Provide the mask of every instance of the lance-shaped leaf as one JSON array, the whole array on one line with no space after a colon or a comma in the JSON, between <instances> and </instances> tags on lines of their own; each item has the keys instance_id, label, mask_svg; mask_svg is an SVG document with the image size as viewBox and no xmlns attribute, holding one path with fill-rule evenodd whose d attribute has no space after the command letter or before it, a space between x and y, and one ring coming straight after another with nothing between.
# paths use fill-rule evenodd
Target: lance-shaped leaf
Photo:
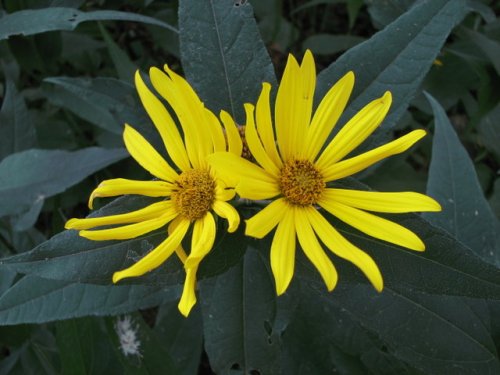
<instances>
[{"instance_id":1,"label":"lance-shaped leaf","mask_svg":"<svg viewBox=\"0 0 500 375\"><path fill-rule=\"evenodd\" d=\"M207 106L217 113L221 108L231 113L238 123L244 124L243 104L247 102L255 102L261 89L260 83L266 81L275 85L274 71L270 58L262 41L253 14L252 7L248 1L221 0L186 0L179 3L179 13L180 44L182 63L187 79L191 83Z\"/></svg>"},{"instance_id":2,"label":"lance-shaped leaf","mask_svg":"<svg viewBox=\"0 0 500 375\"><path fill-rule=\"evenodd\" d=\"M454 373L498 373L500 366L494 342L490 334L487 317L483 315L485 304L481 301L441 296L431 296L412 292L402 293L386 288L382 293L378 293L371 288L363 285L343 287L339 286L331 293L326 292L321 284L312 283L302 290L305 300L309 302L310 318L317 321L328 320L333 326L322 331L324 345L337 345L355 357L361 358L365 365L376 373L386 373L380 363L374 362L369 355L373 349L382 349L395 358L424 373L448 373L452 368ZM311 339L314 339L314 324L306 320L302 324L311 326ZM406 373L402 367L397 373ZM310 345L310 351L314 350L314 346ZM308 330L302 330L305 336ZM309 341L307 336L302 340ZM286 330L283 336L287 337Z\"/></svg>"},{"instance_id":3,"label":"lance-shaped leaf","mask_svg":"<svg viewBox=\"0 0 500 375\"><path fill-rule=\"evenodd\" d=\"M385 129L391 128L403 114L452 29L465 14L465 1L459 0L424 0L417 4L395 21L366 41L349 50L322 72L318 77L318 87L316 91L316 98L320 99L335 82L348 71L353 70L356 77L356 81L351 99L351 103L340 120L341 124L354 115L363 106L375 98L379 97L386 91L391 91L393 99L391 110L383 125Z\"/></svg>"},{"instance_id":4,"label":"lance-shaped leaf","mask_svg":"<svg viewBox=\"0 0 500 375\"><path fill-rule=\"evenodd\" d=\"M23 97L18 93L13 81L7 78L5 86L5 93L0 113L0 160L9 155L18 152L26 150L35 146L36 142L36 135L34 125L30 117L25 103Z\"/></svg>"},{"instance_id":5,"label":"lance-shaped leaf","mask_svg":"<svg viewBox=\"0 0 500 375\"><path fill-rule=\"evenodd\" d=\"M126 157L128 153L123 149L106 149L92 147L72 152L61 150L47 150L33 149L10 155L0 162L0 217L24 211L28 207L41 200L59 193L74 185L93 173L105 167Z\"/></svg>"},{"instance_id":6,"label":"lance-shaped leaf","mask_svg":"<svg viewBox=\"0 0 500 375\"><path fill-rule=\"evenodd\" d=\"M484 195L478 180L474 166L465 149L460 142L446 114L440 104L430 95L426 94L434 113L435 121L435 133L433 141L432 157L427 188L427 193L441 203L443 210L439 215L424 215L428 220L449 232L452 236L466 245L488 262L500 265L500 225Z\"/></svg>"},{"instance_id":7,"label":"lance-shaped leaf","mask_svg":"<svg viewBox=\"0 0 500 375\"><path fill-rule=\"evenodd\" d=\"M231 368L240 370L245 374L255 372L266 374L277 373L278 345L278 337L271 332L275 314L275 291L269 270L256 250L249 248L238 264L220 276L206 281L201 284L201 291L205 348L209 357L212 368L217 373L224 374L229 373Z\"/></svg>"},{"instance_id":8,"label":"lance-shaped leaf","mask_svg":"<svg viewBox=\"0 0 500 375\"><path fill-rule=\"evenodd\" d=\"M132 124L136 126L147 121L143 113L137 110L140 106L133 86L124 82L111 78L97 78L93 79L85 78L57 77L48 77L44 81L51 84L43 86L43 91L46 96L51 102L59 107L63 107L71 111L81 118L86 120L95 125L120 136L123 131L123 127L125 122Z\"/></svg>"},{"instance_id":9,"label":"lance-shaped leaf","mask_svg":"<svg viewBox=\"0 0 500 375\"><path fill-rule=\"evenodd\" d=\"M7 291L0 296L0 325L10 325L32 323L41 323L93 315L100 316L122 314L141 309L149 308L168 301L177 300L181 291L180 286L166 288L160 285L127 285L109 286L82 284L73 282L57 280L51 280L33 276L25 276L12 285Z\"/></svg>"},{"instance_id":10,"label":"lance-shaped leaf","mask_svg":"<svg viewBox=\"0 0 500 375\"><path fill-rule=\"evenodd\" d=\"M0 40L5 39L13 35L31 35L50 31L63 30L74 30L76 26L82 22L91 21L103 21L107 20L128 21L147 23L168 29L177 32L174 27L162 21L143 15L118 11L112 11L106 10L100 11L84 12L74 8L56 7L48 8L24 10L5 15L0 18Z\"/></svg>"}]
</instances>

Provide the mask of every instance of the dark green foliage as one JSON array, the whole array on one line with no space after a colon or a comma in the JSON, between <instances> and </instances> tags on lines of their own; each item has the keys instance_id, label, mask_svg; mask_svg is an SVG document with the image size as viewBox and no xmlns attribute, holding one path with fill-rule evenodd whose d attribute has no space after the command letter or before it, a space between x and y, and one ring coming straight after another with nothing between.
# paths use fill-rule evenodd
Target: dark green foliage
<instances>
[{"instance_id":1,"label":"dark green foliage","mask_svg":"<svg viewBox=\"0 0 500 375\"><path fill-rule=\"evenodd\" d=\"M330 374L499 374L500 310L500 104L500 7L495 1L459 0L386 1L382 0L217 0L141 1L106 0L4 1L0 13L0 268L0 374ZM418 127L428 129L429 135L409 152L385 161L341 183L348 188L425 192L440 201L444 211L422 215L386 215L417 233L427 245L424 253L412 252L372 238L329 217L344 236L375 258L384 278L384 291L378 294L356 267L332 255L340 277L337 287L330 294L311 265L298 248L295 275L288 292L277 298L269 261L270 236L260 241L244 236L244 223L259 207L241 204L242 225L235 234L228 234L225 221L218 220L216 245L198 271L197 304L187 319L176 310L185 274L175 256L147 275L111 285L112 273L133 263L165 238L165 228L128 241L93 242L62 228L68 218L88 215L87 196L103 179L118 178L151 179L124 150L121 136L125 122L137 129L165 156L164 148L133 87L133 73L166 64L189 80L207 107L216 113L224 109L244 124L243 103L255 103L264 80L272 84L274 94L289 52L300 60L305 49L314 51L318 71L316 104L336 80L352 69L356 76L355 90L337 129L365 104L391 90L394 104L380 129L361 148L367 150ZM110 215L144 207L153 199L127 196L98 202L92 216ZM135 353L125 351L120 323L128 329Z\"/></svg>"}]
</instances>

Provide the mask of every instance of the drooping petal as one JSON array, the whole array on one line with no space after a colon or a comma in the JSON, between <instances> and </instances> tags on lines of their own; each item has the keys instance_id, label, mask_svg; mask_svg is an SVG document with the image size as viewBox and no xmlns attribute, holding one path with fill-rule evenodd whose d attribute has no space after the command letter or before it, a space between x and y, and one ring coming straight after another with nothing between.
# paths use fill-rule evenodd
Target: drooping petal
<instances>
[{"instance_id":1,"label":"drooping petal","mask_svg":"<svg viewBox=\"0 0 500 375\"><path fill-rule=\"evenodd\" d=\"M284 198L280 198L275 200L268 205L251 218L246 221L246 226L245 233L246 235L258 238L262 238L267 235L270 231L274 229L283 218L290 210L290 206L286 203Z\"/></svg>"},{"instance_id":2,"label":"drooping petal","mask_svg":"<svg viewBox=\"0 0 500 375\"><path fill-rule=\"evenodd\" d=\"M190 164L183 141L175 123L165 107L160 101L147 87L143 81L138 70L135 75L135 85L140 97L141 101L149 116L152 120L163 141L163 142L170 157L180 170L184 171L190 168Z\"/></svg>"},{"instance_id":3,"label":"drooping petal","mask_svg":"<svg viewBox=\"0 0 500 375\"><path fill-rule=\"evenodd\" d=\"M383 288L383 279L378 267L372 258L367 254L352 244L346 239L333 227L328 222L320 213L313 209L308 212L308 216L311 224L314 230L320 239L333 253L357 266L366 276L379 293Z\"/></svg>"},{"instance_id":4,"label":"drooping petal","mask_svg":"<svg viewBox=\"0 0 500 375\"><path fill-rule=\"evenodd\" d=\"M176 231L178 227L183 225L186 220L183 216L178 216L170 222L168 226L168 235L171 236ZM175 250L176 254L183 264L184 264L187 258L187 255L182 246L182 244L180 244Z\"/></svg>"},{"instance_id":5,"label":"drooping petal","mask_svg":"<svg viewBox=\"0 0 500 375\"><path fill-rule=\"evenodd\" d=\"M306 256L319 272L327 287L328 291L333 290L338 280L338 275L333 264L323 250L312 229L309 219L310 214L309 211L317 211L311 206L300 209L296 209L295 216L295 225L299 242Z\"/></svg>"},{"instance_id":6,"label":"drooping petal","mask_svg":"<svg viewBox=\"0 0 500 375\"><path fill-rule=\"evenodd\" d=\"M317 165L320 169L325 168L340 160L345 156L352 151L366 139L378 127L385 117L389 109L392 102L392 97L390 92L386 92L382 97L371 102L358 112L338 133L322 153L317 161Z\"/></svg>"},{"instance_id":7,"label":"drooping petal","mask_svg":"<svg viewBox=\"0 0 500 375\"><path fill-rule=\"evenodd\" d=\"M425 251L425 245L415 233L400 225L386 219L379 217L367 212L351 207L347 206L335 201L325 199L321 199L318 203L322 207L335 216L349 225L373 237L417 251Z\"/></svg>"},{"instance_id":8,"label":"drooping petal","mask_svg":"<svg viewBox=\"0 0 500 375\"><path fill-rule=\"evenodd\" d=\"M225 129L227 140L227 151L234 154L238 156L242 156L243 145L240 134L234 121L230 115L225 111L222 110L220 113L220 117Z\"/></svg>"},{"instance_id":9,"label":"drooping petal","mask_svg":"<svg viewBox=\"0 0 500 375\"><path fill-rule=\"evenodd\" d=\"M112 197L122 195L134 194L152 197L170 196L174 185L165 181L142 181L125 179L121 178L102 181L99 185L91 194L89 198L88 206L92 209L94 199L98 197Z\"/></svg>"},{"instance_id":10,"label":"drooping petal","mask_svg":"<svg viewBox=\"0 0 500 375\"><path fill-rule=\"evenodd\" d=\"M65 227L67 229L73 229L80 230L93 228L106 225L111 225L133 223L150 220L162 216L167 212L174 210L172 201L162 201L160 202L154 203L144 208L134 211L122 214L111 215L107 216L81 219L71 219L66 222Z\"/></svg>"},{"instance_id":11,"label":"drooping petal","mask_svg":"<svg viewBox=\"0 0 500 375\"><path fill-rule=\"evenodd\" d=\"M286 161L298 153L297 143L298 134L301 130L305 132L307 124L300 124L301 128L299 128L298 119L301 117L296 114L302 108L297 102L302 94L299 79L299 66L295 58L290 53L281 82L278 89L275 105L275 124L279 150L283 160Z\"/></svg>"},{"instance_id":12,"label":"drooping petal","mask_svg":"<svg viewBox=\"0 0 500 375\"><path fill-rule=\"evenodd\" d=\"M192 238L191 251L185 263L185 268L193 267L195 264L199 264L202 259L207 255L212 248L216 237L216 224L213 215L208 211L203 218L199 219L194 222Z\"/></svg>"},{"instance_id":13,"label":"drooping petal","mask_svg":"<svg viewBox=\"0 0 500 375\"><path fill-rule=\"evenodd\" d=\"M79 235L88 239L97 241L102 240L117 240L134 238L157 229L165 225L175 217L178 215L176 208L169 208L163 215L158 217L136 223L115 228L95 230L83 230L79 232Z\"/></svg>"},{"instance_id":14,"label":"drooping petal","mask_svg":"<svg viewBox=\"0 0 500 375\"><path fill-rule=\"evenodd\" d=\"M186 270L186 276L184 284L181 298L178 304L178 308L181 313L184 317L188 316L192 308L196 303L197 299L196 298L196 294L195 290L196 286L196 274L198 267L192 267L187 269Z\"/></svg>"},{"instance_id":15,"label":"drooping petal","mask_svg":"<svg viewBox=\"0 0 500 375\"><path fill-rule=\"evenodd\" d=\"M422 212L437 211L441 211L441 206L433 199L423 194L412 192L381 192L365 191L342 189L326 189L323 193L324 199L331 201L336 201L345 205L368 211L392 213Z\"/></svg>"},{"instance_id":16,"label":"drooping petal","mask_svg":"<svg viewBox=\"0 0 500 375\"><path fill-rule=\"evenodd\" d=\"M153 175L163 180L170 182L174 182L178 176L177 174L151 145L134 129L127 124L126 123L123 135L124 142L128 151L135 160L145 169Z\"/></svg>"},{"instance_id":17,"label":"drooping petal","mask_svg":"<svg viewBox=\"0 0 500 375\"><path fill-rule=\"evenodd\" d=\"M271 115L270 102L270 95L271 85L265 81L262 86L263 86L256 105L256 124L258 133L264 148L275 165L281 168L282 162L277 150Z\"/></svg>"},{"instance_id":18,"label":"drooping petal","mask_svg":"<svg viewBox=\"0 0 500 375\"><path fill-rule=\"evenodd\" d=\"M352 91L354 84L354 74L351 70L333 86L329 90L325 96L321 101L314 115L307 133L304 157L310 161L314 161L344 110Z\"/></svg>"},{"instance_id":19,"label":"drooping petal","mask_svg":"<svg viewBox=\"0 0 500 375\"><path fill-rule=\"evenodd\" d=\"M279 168L269 156L263 146L259 137L255 126L254 115L254 107L250 104L245 104L246 117L247 121L245 129L245 135L247 143L252 155L255 159L263 168L265 170L275 177L277 177L279 173Z\"/></svg>"},{"instance_id":20,"label":"drooping petal","mask_svg":"<svg viewBox=\"0 0 500 375\"><path fill-rule=\"evenodd\" d=\"M232 233L238 228L240 221L240 217L236 209L231 205L223 201L217 200L213 204L213 209L218 216L224 218L228 221L228 232Z\"/></svg>"},{"instance_id":21,"label":"drooping petal","mask_svg":"<svg viewBox=\"0 0 500 375\"><path fill-rule=\"evenodd\" d=\"M273 184L275 183L275 178L269 173L255 164L245 159L230 153L215 153L207 157L208 162L218 175L231 186L236 186L241 178L245 178L256 181L261 181Z\"/></svg>"},{"instance_id":22,"label":"drooping petal","mask_svg":"<svg viewBox=\"0 0 500 375\"><path fill-rule=\"evenodd\" d=\"M276 291L278 296L284 293L290 283L293 276L295 259L296 239L295 225L294 210L291 208L279 223L272 242L270 254L271 267L276 283Z\"/></svg>"},{"instance_id":23,"label":"drooping petal","mask_svg":"<svg viewBox=\"0 0 500 375\"><path fill-rule=\"evenodd\" d=\"M322 170L325 181L330 181L353 175L358 172L365 169L381 160L393 155L401 153L408 149L427 133L423 130L419 129L411 132L393 141L352 158L346 159L332 165Z\"/></svg>"},{"instance_id":24,"label":"drooping petal","mask_svg":"<svg viewBox=\"0 0 500 375\"><path fill-rule=\"evenodd\" d=\"M188 220L183 220L173 233L157 247L133 265L123 270L115 272L113 275L113 284L125 278L140 276L156 268L166 261L180 244L186 233L189 227L190 223Z\"/></svg>"}]
</instances>

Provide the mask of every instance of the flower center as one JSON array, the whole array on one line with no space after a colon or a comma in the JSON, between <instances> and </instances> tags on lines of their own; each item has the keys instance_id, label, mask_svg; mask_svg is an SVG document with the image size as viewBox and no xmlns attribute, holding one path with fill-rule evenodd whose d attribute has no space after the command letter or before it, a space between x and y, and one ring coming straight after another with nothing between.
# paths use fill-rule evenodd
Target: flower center
<instances>
[{"instance_id":1,"label":"flower center","mask_svg":"<svg viewBox=\"0 0 500 375\"><path fill-rule=\"evenodd\" d=\"M290 160L285 163L281 170L279 181L280 190L285 198L292 204L303 206L314 204L317 202L325 188L325 183L321 174L311 162L306 160Z\"/></svg>"},{"instance_id":2,"label":"flower center","mask_svg":"<svg viewBox=\"0 0 500 375\"><path fill-rule=\"evenodd\" d=\"M178 189L172 193L172 199L177 208L182 215L192 221L202 218L210 209L215 199L215 187L216 185L214 180L207 170L192 169L182 172L176 184Z\"/></svg>"}]
</instances>

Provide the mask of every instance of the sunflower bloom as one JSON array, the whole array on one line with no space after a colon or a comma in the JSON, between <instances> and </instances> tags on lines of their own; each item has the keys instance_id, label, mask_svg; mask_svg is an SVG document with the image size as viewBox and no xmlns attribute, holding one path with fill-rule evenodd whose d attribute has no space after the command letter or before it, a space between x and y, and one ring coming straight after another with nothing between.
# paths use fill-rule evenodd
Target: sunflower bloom
<instances>
[{"instance_id":1,"label":"sunflower bloom","mask_svg":"<svg viewBox=\"0 0 500 375\"><path fill-rule=\"evenodd\" d=\"M207 158L212 167L232 181L238 194L243 198L254 200L271 200L270 204L246 221L246 235L262 239L277 226L270 250L270 260L278 295L285 292L293 276L297 240L306 256L319 272L329 291L335 287L338 277L335 267L323 248L327 248L336 255L353 263L364 273L377 291L383 290L383 279L378 267L372 258L341 235L321 213L326 211L351 226L373 237L416 251L423 251L426 247L416 234L400 225L368 212L398 213L420 211L440 211L440 205L430 197L414 192L389 193L343 189L330 187L330 183L358 172L389 156L403 152L425 135L425 130L415 130L391 142L356 156L345 158L381 124L391 105L391 93L387 92L361 109L337 134L325 147L328 137L345 108L354 85L354 74L350 71L330 89L313 114L313 100L316 82L315 64L312 54L307 50L300 66L294 57L290 55L277 94L274 110L274 129L270 104L270 85L265 82L255 108L250 104L245 105L247 120L245 134L249 149L256 163L228 153L216 153Z\"/></svg>"},{"instance_id":2,"label":"sunflower bloom","mask_svg":"<svg viewBox=\"0 0 500 375\"><path fill-rule=\"evenodd\" d=\"M103 217L68 220L65 228L80 230L79 235L91 240L118 240L134 238L167 225L167 237L161 244L130 267L114 273L113 278L114 284L125 278L140 276L158 267L175 252L184 265L186 276L182 296L178 306L181 313L186 317L196 302L195 288L197 267L213 246L216 235L216 223L213 213L227 220L229 233L237 229L240 220L237 212L227 201L234 197L234 189L228 189L207 163L206 156L212 153L226 151L240 156L242 149L242 142L237 128L230 115L223 111L220 115L225 133L218 118L205 107L187 81L165 66L166 73L156 68L150 69L150 79L155 89L169 104L177 116L182 129L182 136L169 112L158 98L147 88L138 71L135 76L135 84L142 103L160 135L170 158L175 166L171 166L134 128L126 124L123 137L126 148L136 161L157 179L150 181L139 181L118 178L104 181L92 192L88 205L91 209L95 197L111 197L126 194L135 194L163 199L144 208L127 213ZM186 254L181 243L191 227L192 233L190 252ZM110 225L114 226L110 228L89 230L93 228Z\"/></svg>"}]
</instances>

